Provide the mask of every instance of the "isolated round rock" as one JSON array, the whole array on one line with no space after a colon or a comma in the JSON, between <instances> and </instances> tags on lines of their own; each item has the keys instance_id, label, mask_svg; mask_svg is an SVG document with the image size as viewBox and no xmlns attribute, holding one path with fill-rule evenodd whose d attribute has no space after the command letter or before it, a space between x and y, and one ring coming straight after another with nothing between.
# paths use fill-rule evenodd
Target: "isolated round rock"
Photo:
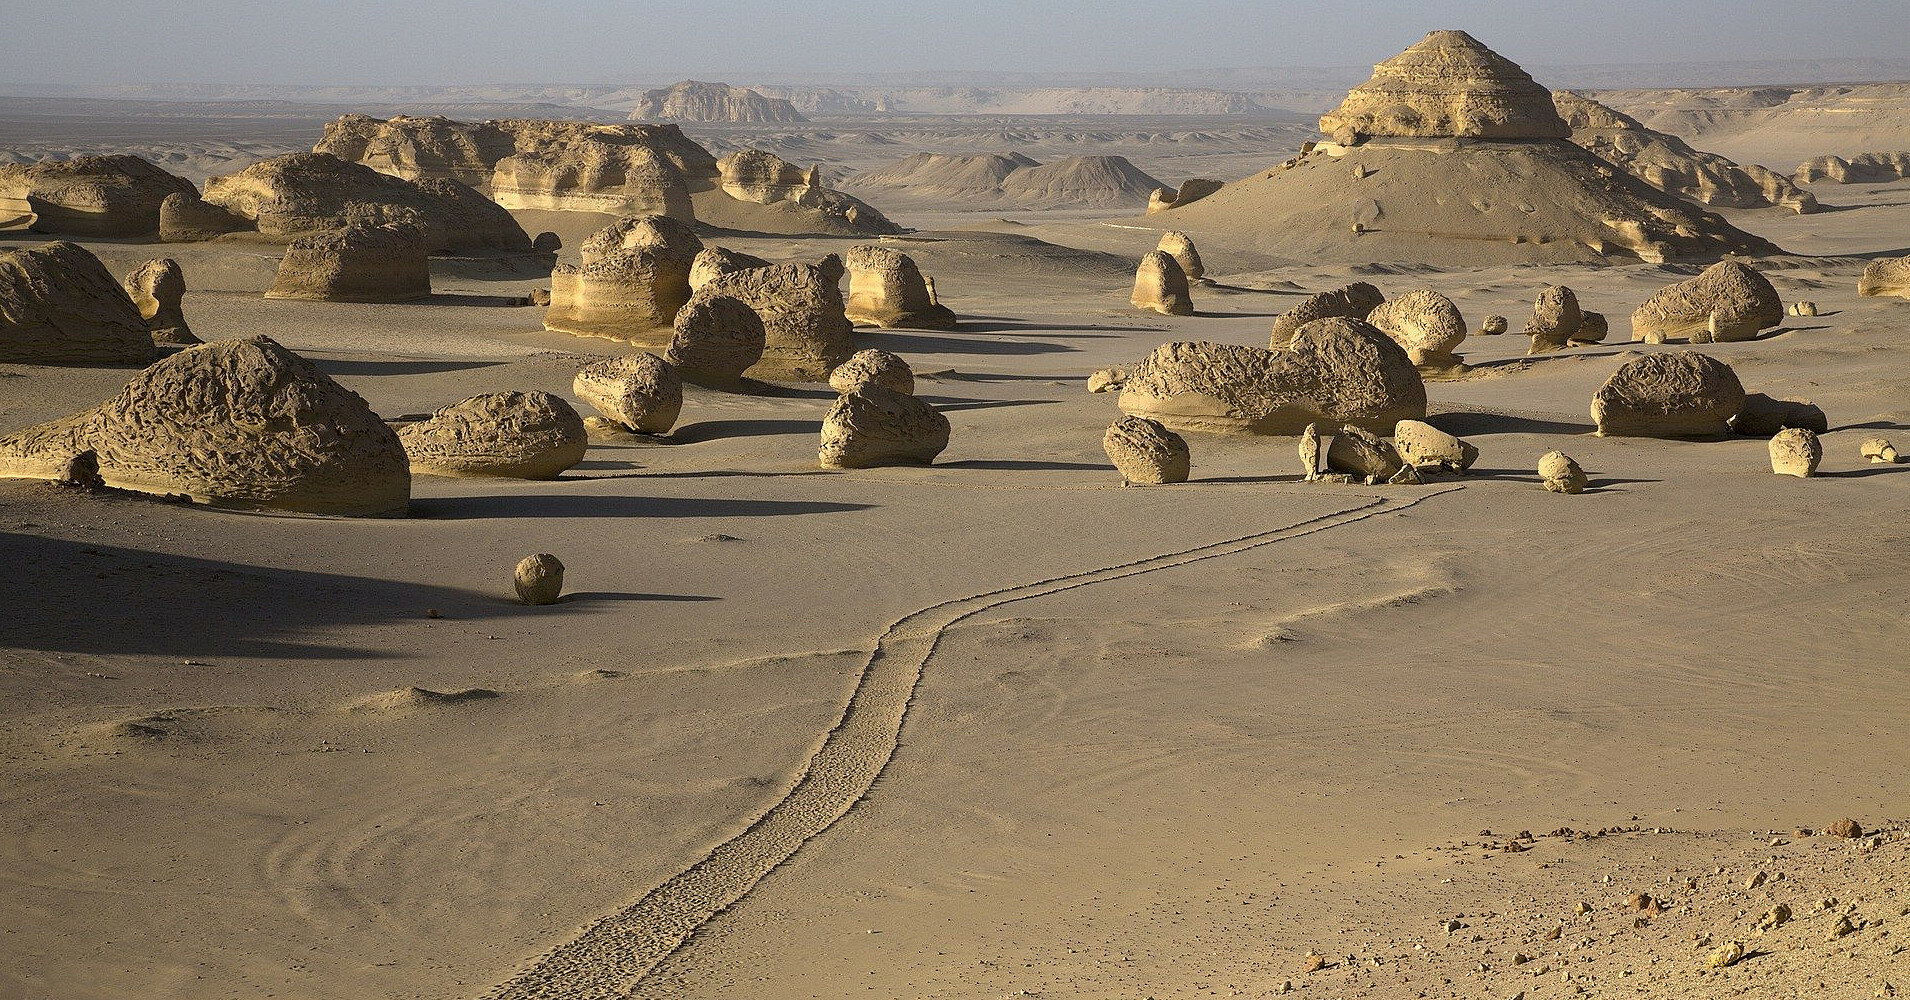
<instances>
[{"instance_id":1,"label":"isolated round rock","mask_svg":"<svg viewBox=\"0 0 1910 1000\"><path fill-rule=\"evenodd\" d=\"M1539 353L1563 348L1583 325L1584 315L1574 289L1561 285L1546 285L1536 297L1532 316L1523 332L1532 339L1528 353Z\"/></svg>"},{"instance_id":2,"label":"isolated round rock","mask_svg":"<svg viewBox=\"0 0 1910 1000\"><path fill-rule=\"evenodd\" d=\"M1449 298L1433 290L1423 289L1408 292L1379 304L1368 313L1367 322L1384 332L1403 348L1416 365L1454 362L1453 351L1466 339L1467 329L1463 316Z\"/></svg>"},{"instance_id":3,"label":"isolated round rock","mask_svg":"<svg viewBox=\"0 0 1910 1000\"><path fill-rule=\"evenodd\" d=\"M950 425L946 417L918 398L877 386L869 386L860 391L839 396L822 423L819 463L823 468L866 468L886 465L931 463L949 443Z\"/></svg>"},{"instance_id":4,"label":"isolated round rock","mask_svg":"<svg viewBox=\"0 0 1910 1000\"><path fill-rule=\"evenodd\" d=\"M77 363L150 363L157 353L146 324L105 266L89 251L75 243L60 241L26 248L0 248L0 361L46 364Z\"/></svg>"},{"instance_id":5,"label":"isolated round rock","mask_svg":"<svg viewBox=\"0 0 1910 1000\"><path fill-rule=\"evenodd\" d=\"M1463 472L1473 465L1479 454L1476 447L1460 438L1419 420L1401 420L1394 426L1393 445L1405 462L1415 466L1435 466L1455 472Z\"/></svg>"},{"instance_id":6,"label":"isolated round rock","mask_svg":"<svg viewBox=\"0 0 1910 1000\"><path fill-rule=\"evenodd\" d=\"M664 356L666 361L693 380L718 385L733 385L740 381L745 371L761 359L765 349L765 325L760 315L747 303L732 296L696 297L677 314L673 337Z\"/></svg>"},{"instance_id":7,"label":"isolated round rock","mask_svg":"<svg viewBox=\"0 0 1910 1000\"><path fill-rule=\"evenodd\" d=\"M579 370L573 382L574 393L605 417L634 432L646 434L665 434L672 428L680 413L683 401L683 383L676 370L661 358L647 352L593 363Z\"/></svg>"},{"instance_id":8,"label":"isolated round rock","mask_svg":"<svg viewBox=\"0 0 1910 1000\"><path fill-rule=\"evenodd\" d=\"M459 477L492 477L532 479L552 479L581 461L587 448L587 433L582 417L565 400L545 391L495 393L473 397L437 411L431 418L402 428L399 434L414 473Z\"/></svg>"},{"instance_id":9,"label":"isolated round rock","mask_svg":"<svg viewBox=\"0 0 1910 1000\"><path fill-rule=\"evenodd\" d=\"M526 557L517 564L514 571L514 584L519 600L526 605L536 606L553 604L561 598L565 565L555 556L544 552Z\"/></svg>"},{"instance_id":10,"label":"isolated round rock","mask_svg":"<svg viewBox=\"0 0 1910 1000\"><path fill-rule=\"evenodd\" d=\"M1149 253L1143 257L1138 267L1130 301L1135 308L1167 315L1186 316L1194 313L1187 276L1171 255L1157 250Z\"/></svg>"},{"instance_id":11,"label":"isolated round rock","mask_svg":"<svg viewBox=\"0 0 1910 1000\"><path fill-rule=\"evenodd\" d=\"M1816 434L1809 430L1800 428L1788 428L1770 438L1769 452L1773 473L1808 478L1814 474L1822 458L1823 452L1821 444Z\"/></svg>"},{"instance_id":12,"label":"isolated round rock","mask_svg":"<svg viewBox=\"0 0 1910 1000\"><path fill-rule=\"evenodd\" d=\"M1509 330L1509 322L1505 316L1497 314L1489 314L1482 320L1480 331L1481 335L1492 336L1503 335Z\"/></svg>"},{"instance_id":13,"label":"isolated round rock","mask_svg":"<svg viewBox=\"0 0 1910 1000\"><path fill-rule=\"evenodd\" d=\"M1541 456L1536 469L1546 490L1557 493L1572 494L1582 493L1588 486L1587 478L1575 461L1561 452L1553 451Z\"/></svg>"},{"instance_id":14,"label":"isolated round rock","mask_svg":"<svg viewBox=\"0 0 1910 1000\"><path fill-rule=\"evenodd\" d=\"M1649 354L1623 365L1593 396L1590 411L1600 436L1691 437L1722 435L1746 403L1746 394L1735 372L1725 363L1698 351Z\"/></svg>"},{"instance_id":15,"label":"isolated round rock","mask_svg":"<svg viewBox=\"0 0 1910 1000\"><path fill-rule=\"evenodd\" d=\"M1802 317L1814 317L1819 315L1819 308L1816 302L1807 300L1801 300L1791 304L1788 311L1790 315Z\"/></svg>"},{"instance_id":16,"label":"isolated round rock","mask_svg":"<svg viewBox=\"0 0 1910 1000\"><path fill-rule=\"evenodd\" d=\"M1127 483L1161 484L1187 482L1190 474L1190 449L1184 439L1158 422L1144 418L1129 416L1115 421L1106 431L1103 441L1104 451Z\"/></svg>"}]
</instances>

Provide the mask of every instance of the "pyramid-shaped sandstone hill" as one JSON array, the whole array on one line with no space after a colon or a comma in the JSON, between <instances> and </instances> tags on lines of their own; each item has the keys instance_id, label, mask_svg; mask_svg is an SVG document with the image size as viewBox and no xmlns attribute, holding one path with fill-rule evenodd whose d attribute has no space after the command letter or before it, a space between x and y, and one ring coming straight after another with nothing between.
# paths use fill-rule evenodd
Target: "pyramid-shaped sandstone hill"
<instances>
[{"instance_id":1,"label":"pyramid-shaped sandstone hill","mask_svg":"<svg viewBox=\"0 0 1910 1000\"><path fill-rule=\"evenodd\" d=\"M1311 145L1290 161L1187 206L1152 215L1151 226L1183 231L1200 243L1289 259L1328 262L1436 261L1453 264L1593 262L1620 255L1650 261L1715 259L1728 253L1757 255L1781 252L1776 247L1599 159L1565 138L1572 133L1554 107L1550 92L1462 31L1439 31L1376 69L1375 76L1320 122L1330 141Z\"/></svg>"}]
</instances>

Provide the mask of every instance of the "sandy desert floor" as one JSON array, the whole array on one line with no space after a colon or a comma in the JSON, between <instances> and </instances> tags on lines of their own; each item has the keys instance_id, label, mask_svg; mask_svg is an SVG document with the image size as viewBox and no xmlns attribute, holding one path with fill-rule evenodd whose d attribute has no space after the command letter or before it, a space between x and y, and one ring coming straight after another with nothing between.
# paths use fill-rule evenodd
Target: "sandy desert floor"
<instances>
[{"instance_id":1,"label":"sandy desert floor","mask_svg":"<svg viewBox=\"0 0 1910 1000\"><path fill-rule=\"evenodd\" d=\"M1630 309L1691 267L1294 267L1202 243L1211 276L1190 318L1138 315L1125 304L1134 261L1157 234L1078 216L897 215L922 231L901 241L964 321L957 332L869 332L859 340L904 355L954 430L933 467L824 473L815 467L818 422L834 395L815 385L741 396L692 388L673 434L597 438L585 462L557 482L417 479L412 519L384 521L250 515L0 480L0 554L12 577L0 637L0 995L26 997L861 997L1250 997L1889 996L1909 988L1910 465L1863 465L1856 444L1875 432L1910 439L1909 303L1854 294L1864 257L1910 243L1910 189L1899 183L1820 191L1840 212L1733 212L1733 221L1800 254L1762 264L1782 294L1823 308L1753 342L1707 346L1755 391L1816 401L1831 417L1820 478L1772 476L1762 439L1679 442L1593 437L1586 402L1627 358ZM1497 312L1520 324L1539 285L1564 282L1613 319L1613 342L1529 360L1518 335L1467 339L1471 378L1428 383L1435 423L1481 447L1474 474L1406 488L1301 483L1292 439L1195 438L1193 483L1124 489L1098 445L1115 403L1084 391L1087 375L1177 338L1264 344L1270 320L1304 294L1356 280L1446 292L1473 322ZM277 250L245 242L158 246L89 243L116 274L159 254L185 267L190 323L207 340L267 332L392 417L502 388L569 392L575 368L622 345L541 332L539 310L500 304L546 280L497 261L436 261L434 299L402 307L263 301ZM71 412L116 392L129 370L0 365L0 432ZM511 565L538 550L564 559L569 597L543 609L509 600ZM1585 466L1595 489L1566 497L1539 488L1534 461L1557 447ZM849 241L731 235L713 241L770 258L814 258ZM569 247L604 219L525 215L528 231L562 227ZM1849 815L1882 837L1797 836ZM1732 940L1751 957L1718 972L1704 958ZM1795 916L1760 934L1755 925L1778 902Z\"/></svg>"}]
</instances>

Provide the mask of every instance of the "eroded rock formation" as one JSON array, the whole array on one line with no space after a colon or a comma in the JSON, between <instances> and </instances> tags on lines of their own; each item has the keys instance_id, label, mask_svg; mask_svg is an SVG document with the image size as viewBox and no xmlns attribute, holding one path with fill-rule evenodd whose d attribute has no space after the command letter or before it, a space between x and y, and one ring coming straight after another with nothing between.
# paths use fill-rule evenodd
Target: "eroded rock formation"
<instances>
[{"instance_id":1,"label":"eroded rock formation","mask_svg":"<svg viewBox=\"0 0 1910 1000\"><path fill-rule=\"evenodd\" d=\"M947 447L951 428L945 416L916 397L873 385L856 392L840 395L823 420L819 464L824 468L854 469L889 465L928 464Z\"/></svg>"},{"instance_id":2,"label":"eroded rock formation","mask_svg":"<svg viewBox=\"0 0 1910 1000\"><path fill-rule=\"evenodd\" d=\"M1365 282L1356 282L1346 286L1310 296L1275 319L1269 339L1270 349L1278 349L1287 345L1299 328L1315 320L1335 317L1364 320L1385 299L1377 288Z\"/></svg>"},{"instance_id":3,"label":"eroded rock formation","mask_svg":"<svg viewBox=\"0 0 1910 1000\"><path fill-rule=\"evenodd\" d=\"M1632 313L1633 340L1656 344L1681 336L1692 336L1695 341L1752 339L1761 331L1782 324L1785 313L1784 303L1768 279L1744 263L1728 259L1712 265L1693 278L1663 288Z\"/></svg>"},{"instance_id":4,"label":"eroded rock formation","mask_svg":"<svg viewBox=\"0 0 1910 1000\"><path fill-rule=\"evenodd\" d=\"M1147 254L1141 259L1130 296L1130 302L1135 309L1173 316L1188 316L1194 313L1187 277L1171 255L1157 250Z\"/></svg>"},{"instance_id":5,"label":"eroded rock formation","mask_svg":"<svg viewBox=\"0 0 1910 1000\"><path fill-rule=\"evenodd\" d=\"M475 190L455 181L437 178L409 181L324 153L297 153L262 161L230 175L210 179L206 186L204 199L251 223L263 237L287 241L310 234L354 226L410 225L419 228L428 252L460 253L531 252L530 238L507 211Z\"/></svg>"},{"instance_id":6,"label":"eroded rock formation","mask_svg":"<svg viewBox=\"0 0 1910 1000\"><path fill-rule=\"evenodd\" d=\"M683 405L683 382L674 368L663 359L649 352L593 362L579 370L572 383L575 394L609 420L628 431L645 434L667 434L675 424Z\"/></svg>"},{"instance_id":7,"label":"eroded rock formation","mask_svg":"<svg viewBox=\"0 0 1910 1000\"><path fill-rule=\"evenodd\" d=\"M760 360L749 372L753 377L811 382L825 381L832 370L852 355L852 327L846 316L839 283L844 272L841 260L831 255L818 264L787 263L739 271L713 278L696 291L691 304L726 297L743 301L762 319L766 343Z\"/></svg>"},{"instance_id":8,"label":"eroded rock formation","mask_svg":"<svg viewBox=\"0 0 1910 1000\"><path fill-rule=\"evenodd\" d=\"M704 245L684 222L669 216L651 215L623 219L594 233L582 244L579 264L559 263L552 271L551 303L544 320L546 330L619 340L653 348L666 348L672 340L677 313L691 298L690 275Z\"/></svg>"},{"instance_id":9,"label":"eroded rock formation","mask_svg":"<svg viewBox=\"0 0 1910 1000\"><path fill-rule=\"evenodd\" d=\"M32 216L31 228L38 232L93 237L143 237L158 232L160 204L170 195L197 197L198 191L190 181L174 175L135 155L77 156L64 160L48 160L30 164L0 164L0 220Z\"/></svg>"},{"instance_id":10,"label":"eroded rock formation","mask_svg":"<svg viewBox=\"0 0 1910 1000\"><path fill-rule=\"evenodd\" d=\"M128 274L123 282L124 290L147 325L154 343L163 346L191 346L202 342L192 332L183 314L182 302L186 287L182 269L172 258L148 260Z\"/></svg>"},{"instance_id":11,"label":"eroded rock formation","mask_svg":"<svg viewBox=\"0 0 1910 1000\"><path fill-rule=\"evenodd\" d=\"M1417 366L1442 369L1455 367L1460 363L1454 352L1467 336L1467 326L1459 310L1446 296L1428 288L1409 292L1376 305L1367 315L1367 322L1390 337L1403 348Z\"/></svg>"},{"instance_id":12,"label":"eroded rock formation","mask_svg":"<svg viewBox=\"0 0 1910 1000\"><path fill-rule=\"evenodd\" d=\"M402 302L430 296L431 291L426 244L418 230L408 226L351 227L300 236L288 243L279 264L274 284L265 292L265 298L364 303Z\"/></svg>"},{"instance_id":13,"label":"eroded rock formation","mask_svg":"<svg viewBox=\"0 0 1910 1000\"><path fill-rule=\"evenodd\" d=\"M1677 137L1652 130L1636 120L1591 99L1563 90L1552 94L1558 113L1572 130L1572 141L1605 161L1628 172L1663 192L1711 206L1735 208L1783 207L1800 214L1814 213L1820 209L1813 194L1799 189L1790 178L1758 165L1740 165L1720 155L1696 150Z\"/></svg>"},{"instance_id":14,"label":"eroded rock formation","mask_svg":"<svg viewBox=\"0 0 1910 1000\"><path fill-rule=\"evenodd\" d=\"M866 244L853 247L847 253L845 261L849 283L849 294L845 305L847 317L853 322L886 329L901 328L952 330L958 325L955 313L934 301L927 283L913 259L906 254L890 247Z\"/></svg>"},{"instance_id":15,"label":"eroded rock formation","mask_svg":"<svg viewBox=\"0 0 1910 1000\"><path fill-rule=\"evenodd\" d=\"M0 361L46 364L145 364L154 360L157 352L145 321L119 284L97 258L78 244L61 241L25 248L0 248Z\"/></svg>"},{"instance_id":16,"label":"eroded rock formation","mask_svg":"<svg viewBox=\"0 0 1910 1000\"><path fill-rule=\"evenodd\" d=\"M912 370L905 360L894 354L877 349L865 349L857 352L830 374L829 385L840 394L854 393L874 385L899 393L912 395L914 390L914 378Z\"/></svg>"},{"instance_id":17,"label":"eroded rock formation","mask_svg":"<svg viewBox=\"0 0 1910 1000\"><path fill-rule=\"evenodd\" d=\"M589 445L583 418L564 399L543 391L494 393L472 397L436 411L431 418L404 426L398 434L413 473L457 477L491 477L551 480L581 461Z\"/></svg>"},{"instance_id":18,"label":"eroded rock formation","mask_svg":"<svg viewBox=\"0 0 1910 1000\"><path fill-rule=\"evenodd\" d=\"M1343 104L1320 119L1322 132L1344 146L1373 137L1458 137L1488 139L1569 139L1570 130L1557 114L1549 92L1517 66L1462 31L1444 30L1431 32L1422 41L1376 67L1372 79L1351 91Z\"/></svg>"},{"instance_id":19,"label":"eroded rock formation","mask_svg":"<svg viewBox=\"0 0 1910 1000\"><path fill-rule=\"evenodd\" d=\"M1135 416L1124 416L1110 425L1103 437L1103 450L1127 483L1164 484L1187 482L1190 474L1190 451L1186 440L1157 421Z\"/></svg>"},{"instance_id":20,"label":"eroded rock formation","mask_svg":"<svg viewBox=\"0 0 1910 1000\"><path fill-rule=\"evenodd\" d=\"M1623 365L1593 396L1590 413L1600 436L1675 437L1705 437L1723 435L1746 403L1746 394L1735 372L1725 363L1695 350L1645 355Z\"/></svg>"}]
</instances>

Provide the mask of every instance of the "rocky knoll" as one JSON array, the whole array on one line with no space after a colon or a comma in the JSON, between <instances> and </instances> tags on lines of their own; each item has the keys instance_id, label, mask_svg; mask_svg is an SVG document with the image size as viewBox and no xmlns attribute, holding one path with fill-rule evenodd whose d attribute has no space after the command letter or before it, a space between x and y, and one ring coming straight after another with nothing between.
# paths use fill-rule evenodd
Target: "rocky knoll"
<instances>
[{"instance_id":1,"label":"rocky knoll","mask_svg":"<svg viewBox=\"0 0 1910 1000\"><path fill-rule=\"evenodd\" d=\"M78 244L61 241L29 248L0 248L0 361L46 364L149 363L157 351L146 323L128 295L98 259Z\"/></svg>"},{"instance_id":2,"label":"rocky knoll","mask_svg":"<svg viewBox=\"0 0 1910 1000\"><path fill-rule=\"evenodd\" d=\"M26 164L0 164L0 220L32 217L31 228L38 232L103 237L147 237L159 230L159 206L170 194L181 193L197 197L198 192L189 180L174 175L135 155L84 156Z\"/></svg>"},{"instance_id":3,"label":"rocky knoll","mask_svg":"<svg viewBox=\"0 0 1910 1000\"><path fill-rule=\"evenodd\" d=\"M235 174L210 179L204 199L253 224L262 236L286 242L301 236L353 226L409 225L417 227L431 253L530 252L532 241L507 211L469 186L447 179L404 180L325 153L295 153L256 163Z\"/></svg>"},{"instance_id":4,"label":"rocky knoll","mask_svg":"<svg viewBox=\"0 0 1910 1000\"><path fill-rule=\"evenodd\" d=\"M1558 113L1572 129L1572 141L1607 162L1634 175L1661 191L1707 205L1735 208L1783 207L1803 215L1820 210L1814 195L1798 189L1791 179L1759 165L1742 166L1722 156L1694 149L1678 137L1652 130L1634 119L1586 97L1559 90L1551 95Z\"/></svg>"},{"instance_id":5,"label":"rocky knoll","mask_svg":"<svg viewBox=\"0 0 1910 1000\"><path fill-rule=\"evenodd\" d=\"M665 88L645 92L628 115L632 121L679 121L745 124L794 123L806 120L790 101L766 96L756 91L726 84L685 80Z\"/></svg>"},{"instance_id":6,"label":"rocky knoll","mask_svg":"<svg viewBox=\"0 0 1910 1000\"><path fill-rule=\"evenodd\" d=\"M1346 146L1372 137L1457 137L1487 139L1566 139L1571 133L1554 109L1550 93L1517 66L1463 31L1431 31L1426 38L1393 58L1377 65L1372 79L1353 89L1338 108L1321 118L1321 132Z\"/></svg>"}]
</instances>

